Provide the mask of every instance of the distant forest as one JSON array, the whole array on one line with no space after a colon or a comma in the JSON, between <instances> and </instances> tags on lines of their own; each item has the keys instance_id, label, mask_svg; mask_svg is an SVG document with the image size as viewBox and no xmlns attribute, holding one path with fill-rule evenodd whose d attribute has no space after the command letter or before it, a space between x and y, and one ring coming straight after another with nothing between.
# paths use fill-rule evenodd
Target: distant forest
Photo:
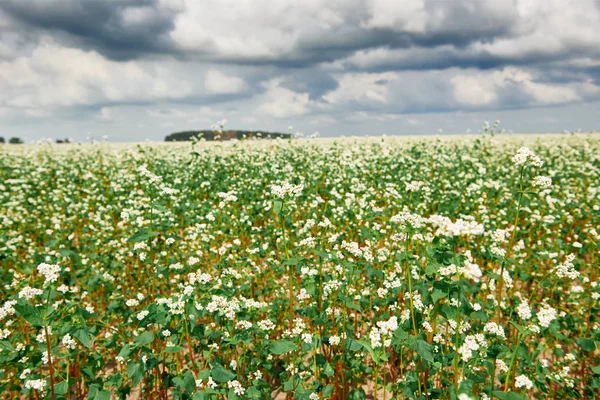
<instances>
[{"instance_id":1,"label":"distant forest","mask_svg":"<svg viewBox=\"0 0 600 400\"><path fill-rule=\"evenodd\" d=\"M292 135L288 133L273 132L257 131L235 130L225 130L221 133L211 130L197 130L195 131L185 131L172 133L165 137L165 141L190 141L192 137L198 137L203 138L208 141L213 141L220 136L220 140L243 139L255 138L258 139L291 138Z\"/></svg>"}]
</instances>

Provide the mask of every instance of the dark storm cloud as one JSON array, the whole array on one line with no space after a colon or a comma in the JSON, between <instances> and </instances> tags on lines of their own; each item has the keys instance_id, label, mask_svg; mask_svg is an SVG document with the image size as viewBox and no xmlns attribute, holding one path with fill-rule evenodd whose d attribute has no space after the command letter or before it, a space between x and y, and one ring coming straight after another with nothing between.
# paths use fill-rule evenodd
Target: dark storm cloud
<instances>
[{"instance_id":1,"label":"dark storm cloud","mask_svg":"<svg viewBox=\"0 0 600 400\"><path fill-rule=\"evenodd\" d=\"M160 133L179 123L208 123L201 118L218 120L225 117L239 126L261 122L275 130L302 123L338 124L353 128L356 121L394 124L402 115L509 110L579 104L584 108L600 99L600 0L313 0L306 2L287 0L0 0L0 124L19 126L45 126L50 119L58 117L63 127L74 121L84 126L88 120L128 132L133 128Z\"/></svg>"},{"instance_id":2,"label":"dark storm cloud","mask_svg":"<svg viewBox=\"0 0 600 400\"><path fill-rule=\"evenodd\" d=\"M202 49L186 50L179 48L169 35L174 27L176 15L185 11L183 7L167 7L155 0L121 0L117 1L95 0L62 0L56 1L34 0L3 0L0 4L0 9L22 27L23 31L54 34L57 39L79 47L95 50L110 58L119 60L134 59L145 56L171 54L184 58L199 59L236 64L273 65L298 68L339 59L361 50L381 47L396 48L429 48L446 45L462 48L475 41L486 41L509 35L514 20L505 15L480 17L481 9L478 2L466 2L473 5L469 7L458 1L441 2L430 0L425 1L425 13L435 12L443 16L443 20L424 25L422 33L401 29L401 23L382 24L365 24L371 16L365 2L348 2L349 6L336 9L344 20L343 24L324 30L313 32L294 27L297 40L292 51L270 56L250 56L242 54L220 54L209 38ZM437 62L441 68L447 65L448 61L440 58ZM427 68L435 64L433 59L422 67ZM454 62L461 62L460 57L456 56ZM489 58L486 65L494 62Z\"/></svg>"},{"instance_id":3,"label":"dark storm cloud","mask_svg":"<svg viewBox=\"0 0 600 400\"><path fill-rule=\"evenodd\" d=\"M350 70L360 69L374 72L388 70L417 69L442 69L452 67L488 69L510 64L527 65L583 54L598 53L598 49L586 43L574 42L554 52L548 52L546 48L535 49L519 54L492 54L484 48L472 50L472 44L488 44L501 39L516 39L534 29L536 20L524 21L517 11L517 1L467 0L424 0L419 9L403 11L380 1L343 1L330 9L342 22L327 27L303 28L304 20L296 21L292 24L248 19L240 13L239 25L255 24L260 31L262 24L276 24L270 28L293 36L292 42L287 50L255 55L244 51L224 52L217 43L219 34L235 34L237 26L225 26L222 31L198 40L200 44L188 49L172 37L178 17L188 12L184 3L153 0L60 0L56 1L36 0L2 0L0 10L14 21L18 28L31 39L35 33L53 35L57 40L76 47L95 50L109 58L117 60L129 60L152 56L173 55L183 60L206 61L236 65L267 65L282 68L307 68L318 64L339 61L363 51L377 49L416 50L414 57L381 59L376 63L360 65L345 62L344 67ZM236 13L235 8L229 10L215 2L214 16L205 17L218 19L221 13ZM200 29L211 30L206 20L199 19L196 23ZM292 5L288 11L292 13L303 6ZM270 38L263 39L257 36L268 48ZM240 34L240 40L245 40L249 35ZM431 52L424 54L417 53L426 50Z\"/></svg>"},{"instance_id":4,"label":"dark storm cloud","mask_svg":"<svg viewBox=\"0 0 600 400\"><path fill-rule=\"evenodd\" d=\"M56 35L58 39L79 47L93 49L110 58L121 60L137 58L150 53L160 54L172 52L171 45L165 36L173 27L174 10L158 9L154 0L121 0L117 1L95 0L64 0L56 1L34 0L29 1L11 0L2 0L0 4L0 10L19 24L24 32Z\"/></svg>"}]
</instances>

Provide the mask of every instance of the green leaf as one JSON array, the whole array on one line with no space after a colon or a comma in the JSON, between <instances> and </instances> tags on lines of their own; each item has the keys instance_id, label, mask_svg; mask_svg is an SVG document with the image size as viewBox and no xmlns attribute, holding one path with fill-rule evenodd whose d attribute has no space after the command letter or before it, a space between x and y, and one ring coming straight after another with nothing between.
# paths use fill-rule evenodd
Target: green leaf
<instances>
[{"instance_id":1,"label":"green leaf","mask_svg":"<svg viewBox=\"0 0 600 400\"><path fill-rule=\"evenodd\" d=\"M427 361L432 362L434 361L433 354L433 346L425 341L420 339L417 339L414 344L410 345L412 349L417 352L417 354Z\"/></svg>"},{"instance_id":2,"label":"green leaf","mask_svg":"<svg viewBox=\"0 0 600 400\"><path fill-rule=\"evenodd\" d=\"M127 365L127 372L128 376L132 379L133 385L134 386L135 386L139 383L143 376L143 366L139 363L138 363L133 360L131 360Z\"/></svg>"},{"instance_id":3,"label":"green leaf","mask_svg":"<svg viewBox=\"0 0 600 400\"><path fill-rule=\"evenodd\" d=\"M588 338L578 338L577 340L576 338L576 343L585 351L589 352L594 351L596 347L594 339Z\"/></svg>"},{"instance_id":4,"label":"green leaf","mask_svg":"<svg viewBox=\"0 0 600 400\"><path fill-rule=\"evenodd\" d=\"M281 213L283 206L283 201L279 199L275 199L273 203L273 210L276 215L278 215Z\"/></svg>"},{"instance_id":5,"label":"green leaf","mask_svg":"<svg viewBox=\"0 0 600 400\"><path fill-rule=\"evenodd\" d=\"M600 375L600 366L593 366L595 367L591 367L591 369L595 374Z\"/></svg>"},{"instance_id":6,"label":"green leaf","mask_svg":"<svg viewBox=\"0 0 600 400\"><path fill-rule=\"evenodd\" d=\"M496 397L501 400L528 400L528 397L525 396L518 393L512 392L507 392L495 391L491 393Z\"/></svg>"},{"instance_id":7,"label":"green leaf","mask_svg":"<svg viewBox=\"0 0 600 400\"><path fill-rule=\"evenodd\" d=\"M76 255L76 253L69 249L68 249L63 248L59 249L59 252L62 257L69 257L71 256L75 257Z\"/></svg>"},{"instance_id":8,"label":"green leaf","mask_svg":"<svg viewBox=\"0 0 600 400\"><path fill-rule=\"evenodd\" d=\"M146 331L141 334L134 339L134 342L140 345L143 345L151 343L154 339L152 332L148 331Z\"/></svg>"},{"instance_id":9,"label":"green leaf","mask_svg":"<svg viewBox=\"0 0 600 400\"><path fill-rule=\"evenodd\" d=\"M288 260L287 260L283 262L283 265L297 265L304 259L300 258L293 258Z\"/></svg>"},{"instance_id":10,"label":"green leaf","mask_svg":"<svg viewBox=\"0 0 600 400\"><path fill-rule=\"evenodd\" d=\"M98 392L94 398L94 400L110 400L111 398L111 392L108 390L103 390L99 392Z\"/></svg>"},{"instance_id":11,"label":"green leaf","mask_svg":"<svg viewBox=\"0 0 600 400\"><path fill-rule=\"evenodd\" d=\"M214 380L219 383L224 383L236 378L237 375L232 372L229 370L219 365L216 365L216 366L212 368L211 374Z\"/></svg>"},{"instance_id":12,"label":"green leaf","mask_svg":"<svg viewBox=\"0 0 600 400\"><path fill-rule=\"evenodd\" d=\"M183 349L183 347L177 346L168 346L161 352L164 353L174 353L181 352Z\"/></svg>"},{"instance_id":13,"label":"green leaf","mask_svg":"<svg viewBox=\"0 0 600 400\"><path fill-rule=\"evenodd\" d=\"M398 328L393 332L392 343L393 344L400 344L405 340L407 340L409 336L407 332L405 332L402 328Z\"/></svg>"},{"instance_id":14,"label":"green leaf","mask_svg":"<svg viewBox=\"0 0 600 400\"><path fill-rule=\"evenodd\" d=\"M362 348L362 346L358 341L349 339L347 342L347 343L345 348L350 351L357 352L355 351L360 351Z\"/></svg>"},{"instance_id":15,"label":"green leaf","mask_svg":"<svg viewBox=\"0 0 600 400\"><path fill-rule=\"evenodd\" d=\"M145 241L159 234L159 232L151 231L150 232L148 228L142 228L139 230L126 241L131 242L140 242Z\"/></svg>"},{"instance_id":16,"label":"green leaf","mask_svg":"<svg viewBox=\"0 0 600 400\"><path fill-rule=\"evenodd\" d=\"M151 203L152 208L156 209L157 210L166 213L170 212L169 211L168 209L156 202L152 202L154 203Z\"/></svg>"},{"instance_id":17,"label":"green leaf","mask_svg":"<svg viewBox=\"0 0 600 400\"><path fill-rule=\"evenodd\" d=\"M356 304L351 301L346 301L345 304L347 308L355 310L359 312L361 312L362 311L359 305Z\"/></svg>"},{"instance_id":18,"label":"green leaf","mask_svg":"<svg viewBox=\"0 0 600 400\"><path fill-rule=\"evenodd\" d=\"M173 378L173 382L175 383L177 387L188 392L188 393L192 393L194 391L195 387L195 381L194 377L191 372L188 371L183 377L177 377Z\"/></svg>"},{"instance_id":19,"label":"green leaf","mask_svg":"<svg viewBox=\"0 0 600 400\"><path fill-rule=\"evenodd\" d=\"M374 350L369 343L363 340L358 340L357 342L366 350L368 351L374 361L377 363L379 362L379 358L376 354Z\"/></svg>"},{"instance_id":20,"label":"green leaf","mask_svg":"<svg viewBox=\"0 0 600 400\"><path fill-rule=\"evenodd\" d=\"M431 296L434 304L441 298L443 298L447 296L447 293L443 291L438 289L434 289L434 291Z\"/></svg>"},{"instance_id":21,"label":"green leaf","mask_svg":"<svg viewBox=\"0 0 600 400\"><path fill-rule=\"evenodd\" d=\"M332 366L328 363L326 363L323 372L327 377L331 377L331 376L335 375L335 371Z\"/></svg>"},{"instance_id":22,"label":"green leaf","mask_svg":"<svg viewBox=\"0 0 600 400\"><path fill-rule=\"evenodd\" d=\"M137 346L130 344L128 344L124 346L119 353L118 356L121 357L125 358L129 356L135 348Z\"/></svg>"},{"instance_id":23,"label":"green leaf","mask_svg":"<svg viewBox=\"0 0 600 400\"><path fill-rule=\"evenodd\" d=\"M14 304L13 309L14 307L15 311L29 323L34 326L41 327L45 325L44 321L41 316L38 310L34 307L28 303L24 302L25 303L20 303Z\"/></svg>"},{"instance_id":24,"label":"green leaf","mask_svg":"<svg viewBox=\"0 0 600 400\"><path fill-rule=\"evenodd\" d=\"M510 324L514 326L520 333L521 335L526 336L531 332L528 329L513 322L510 322Z\"/></svg>"},{"instance_id":25,"label":"green leaf","mask_svg":"<svg viewBox=\"0 0 600 400\"><path fill-rule=\"evenodd\" d=\"M79 327L73 332L73 336L79 340L86 348L90 349L91 347L91 343L90 339L93 339L93 336L90 334L88 329L83 327Z\"/></svg>"},{"instance_id":26,"label":"green leaf","mask_svg":"<svg viewBox=\"0 0 600 400\"><path fill-rule=\"evenodd\" d=\"M54 385L54 388L55 394L62 395L67 393L68 388L68 384L65 380Z\"/></svg>"},{"instance_id":27,"label":"green leaf","mask_svg":"<svg viewBox=\"0 0 600 400\"><path fill-rule=\"evenodd\" d=\"M270 345L270 349L271 353L278 355L284 354L291 351L298 349L297 345L290 341L286 340L280 340L275 342L274 342Z\"/></svg>"}]
</instances>

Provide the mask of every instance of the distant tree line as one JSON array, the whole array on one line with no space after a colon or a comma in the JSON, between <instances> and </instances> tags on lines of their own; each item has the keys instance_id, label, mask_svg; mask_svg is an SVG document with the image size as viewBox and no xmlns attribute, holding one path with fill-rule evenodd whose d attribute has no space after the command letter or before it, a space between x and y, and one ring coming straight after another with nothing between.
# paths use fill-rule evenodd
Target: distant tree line
<instances>
[{"instance_id":1,"label":"distant tree line","mask_svg":"<svg viewBox=\"0 0 600 400\"><path fill-rule=\"evenodd\" d=\"M24 143L22 139L17 137L13 137L9 139L8 143L11 144L20 144ZM2 144L6 143L4 137L0 137L0 143Z\"/></svg>"},{"instance_id":2,"label":"distant tree line","mask_svg":"<svg viewBox=\"0 0 600 400\"><path fill-rule=\"evenodd\" d=\"M292 135L288 133L273 132L238 130L225 130L221 132L210 130L196 130L194 131L185 131L172 133L165 137L165 141L169 142L172 141L190 141L193 137L198 138L202 138L208 141L218 140L245 139L255 138L258 139L269 139L282 138L284 139L291 138Z\"/></svg>"},{"instance_id":3,"label":"distant tree line","mask_svg":"<svg viewBox=\"0 0 600 400\"><path fill-rule=\"evenodd\" d=\"M11 144L23 144L24 142L21 138L17 137L13 137L9 139L8 143ZM58 144L67 143L71 143L71 139L66 138L68 139L56 139L56 143ZM6 142L4 137L0 137L0 144L5 144Z\"/></svg>"}]
</instances>

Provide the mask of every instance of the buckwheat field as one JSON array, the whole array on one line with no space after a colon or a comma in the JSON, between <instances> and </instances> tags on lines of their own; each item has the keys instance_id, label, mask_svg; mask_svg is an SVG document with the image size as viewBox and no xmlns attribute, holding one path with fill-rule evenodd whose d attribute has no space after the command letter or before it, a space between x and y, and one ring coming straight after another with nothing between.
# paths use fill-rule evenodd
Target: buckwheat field
<instances>
[{"instance_id":1,"label":"buckwheat field","mask_svg":"<svg viewBox=\"0 0 600 400\"><path fill-rule=\"evenodd\" d=\"M600 230L600 136L579 134L530 137L476 135L448 138L237 141L211 143L116 145L51 145L0 146L0 397L4 399L337 399L501 399L597 398L600 386L599 252Z\"/></svg>"}]
</instances>

